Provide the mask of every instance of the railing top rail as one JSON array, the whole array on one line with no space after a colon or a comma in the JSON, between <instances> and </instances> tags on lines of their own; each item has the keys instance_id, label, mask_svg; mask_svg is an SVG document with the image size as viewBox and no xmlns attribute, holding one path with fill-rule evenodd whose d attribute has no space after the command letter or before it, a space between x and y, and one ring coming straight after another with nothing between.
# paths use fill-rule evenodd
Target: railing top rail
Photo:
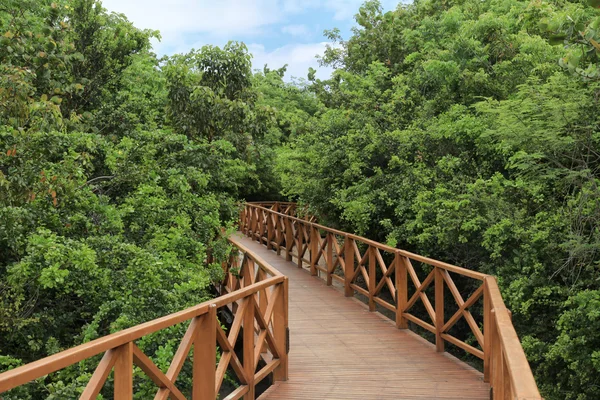
<instances>
[{"instance_id":1,"label":"railing top rail","mask_svg":"<svg viewBox=\"0 0 600 400\"><path fill-rule=\"evenodd\" d=\"M281 213L265 207L259 204L246 203L246 206L289 220L298 222L308 227L361 242L367 245L389 253L393 253L445 270L482 281L487 294L493 319L501 346L501 351L509 372L512 394L519 399L541 399L534 377L512 322L509 311L505 306L502 296L495 277L449 264L400 249L394 248L360 236L338 230L286 214Z\"/></svg>"},{"instance_id":2,"label":"railing top rail","mask_svg":"<svg viewBox=\"0 0 600 400\"><path fill-rule=\"evenodd\" d=\"M156 319L94 340L66 350L45 358L35 361L0 374L0 393L4 392L84 360L125 344L139 339L147 335L178 324L207 313L212 305L219 308L237 301L271 286L281 283L285 280L285 276L273 268L260 257L253 254L245 247L237 244L234 246L241 250L263 268L271 272L274 276L243 288L178 312L161 317Z\"/></svg>"},{"instance_id":3,"label":"railing top rail","mask_svg":"<svg viewBox=\"0 0 600 400\"><path fill-rule=\"evenodd\" d=\"M248 257L254 261L260 268L264 270L271 275L275 277L284 276L281 272L274 268L267 262L261 257L251 252L252 251L239 242L234 245L240 250Z\"/></svg>"},{"instance_id":4,"label":"railing top rail","mask_svg":"<svg viewBox=\"0 0 600 400\"><path fill-rule=\"evenodd\" d=\"M299 218L284 214L259 205L254 203L245 203L249 206L263 210L281 217L290 219L333 234L349 238L363 243L389 253L397 253L408 258L462 275L475 279L483 281L489 275L450 264L413 253L405 250L392 247L361 236L338 230Z\"/></svg>"}]
</instances>

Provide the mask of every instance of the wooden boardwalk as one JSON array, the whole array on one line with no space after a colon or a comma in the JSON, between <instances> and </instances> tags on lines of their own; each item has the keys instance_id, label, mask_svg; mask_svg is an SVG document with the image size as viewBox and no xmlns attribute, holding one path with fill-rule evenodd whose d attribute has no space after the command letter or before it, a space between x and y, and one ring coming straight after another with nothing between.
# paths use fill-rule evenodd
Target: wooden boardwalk
<instances>
[{"instance_id":1,"label":"wooden boardwalk","mask_svg":"<svg viewBox=\"0 0 600 400\"><path fill-rule=\"evenodd\" d=\"M490 399L490 386L483 382L483 375L474 369L446 353L437 353L434 346L409 330L398 330L393 322L376 312L369 312L367 306L356 299L344 297L343 290L327 286L323 281L258 243L240 234L231 238L232 242L242 244L289 278L289 322L290 332L289 381L277 382L259 398L268 400L283 399L484 399Z\"/></svg>"}]
</instances>

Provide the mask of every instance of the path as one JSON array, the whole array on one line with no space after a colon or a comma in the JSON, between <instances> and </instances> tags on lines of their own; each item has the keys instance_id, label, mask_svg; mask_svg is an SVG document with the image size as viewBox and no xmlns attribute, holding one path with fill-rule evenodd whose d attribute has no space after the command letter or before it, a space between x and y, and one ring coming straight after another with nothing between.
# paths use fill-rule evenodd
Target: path
<instances>
[{"instance_id":1,"label":"path","mask_svg":"<svg viewBox=\"0 0 600 400\"><path fill-rule=\"evenodd\" d=\"M369 312L367 307L357 299L344 297L342 290L326 286L324 281L311 275L275 252L240 234L231 239L241 243L284 274L289 277L289 322L290 332L289 381L276 383L259 398L263 400L338 399L490 399L489 385L483 382L482 374L446 353L436 353L435 346L408 330L397 330L393 322L376 312Z\"/></svg>"}]
</instances>

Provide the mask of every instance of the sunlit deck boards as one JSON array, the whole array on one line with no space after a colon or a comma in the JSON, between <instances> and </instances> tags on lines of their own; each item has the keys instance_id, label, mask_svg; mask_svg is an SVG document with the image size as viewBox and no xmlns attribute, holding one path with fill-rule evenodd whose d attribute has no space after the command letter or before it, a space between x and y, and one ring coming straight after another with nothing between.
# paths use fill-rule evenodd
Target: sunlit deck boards
<instances>
[{"instance_id":1,"label":"sunlit deck boards","mask_svg":"<svg viewBox=\"0 0 600 400\"><path fill-rule=\"evenodd\" d=\"M278 382L262 395L260 399L469 399L489 399L489 385L483 382L482 374L446 353L436 353L434 346L411 332L397 329L393 323L377 313L370 313L365 305L354 299L344 297L343 292L326 286L325 282L300 269L274 252L244 236L239 235L232 238L233 242L239 242L263 258L274 267L289 277L289 323L290 331L289 380L285 382Z\"/></svg>"}]
</instances>

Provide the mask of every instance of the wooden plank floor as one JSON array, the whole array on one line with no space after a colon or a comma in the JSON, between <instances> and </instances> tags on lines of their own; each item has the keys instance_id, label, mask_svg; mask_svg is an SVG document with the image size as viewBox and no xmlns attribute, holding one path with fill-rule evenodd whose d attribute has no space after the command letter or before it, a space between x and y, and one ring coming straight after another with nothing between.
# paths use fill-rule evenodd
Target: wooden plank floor
<instances>
[{"instance_id":1,"label":"wooden plank floor","mask_svg":"<svg viewBox=\"0 0 600 400\"><path fill-rule=\"evenodd\" d=\"M323 280L312 276L306 271L258 243L238 233L233 239L258 254L289 278L289 320L290 332L289 381L275 383L259 398L269 400L324 399L489 399L489 385L483 382L482 374L446 353L437 353L434 346L409 330L398 330L393 322L376 312L369 312L367 307L357 299L346 298L341 290L327 286Z\"/></svg>"}]
</instances>

